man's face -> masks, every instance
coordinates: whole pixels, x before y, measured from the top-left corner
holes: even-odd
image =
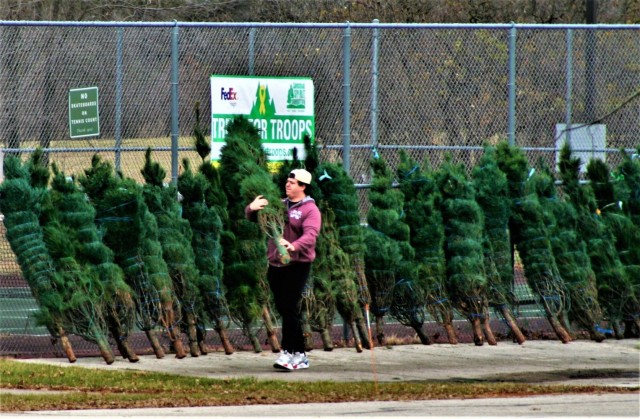
[[[297,180],[293,178],[288,178],[285,187],[286,194],[288,198],[292,200],[296,200],[303,197],[304,193],[304,186],[300,186]]]

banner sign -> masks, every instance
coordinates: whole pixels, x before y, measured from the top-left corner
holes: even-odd
[[[98,87],[89,87],[85,88],[69,89],[69,126],[71,138],[78,138],[92,136],[97,136],[100,134],[98,100]]]
[[[263,147],[272,162],[290,160],[292,156],[292,148],[297,148],[299,160],[305,158],[303,138],[308,134],[313,142],[315,130],[314,95],[313,82],[311,78],[211,75],[211,105],[212,109],[211,128],[211,161],[217,161],[220,157],[220,151],[225,144],[226,126],[236,115],[243,115],[259,129]]]

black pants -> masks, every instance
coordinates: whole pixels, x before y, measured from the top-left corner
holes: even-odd
[[[311,263],[295,263],[282,267],[277,267],[269,266],[267,274],[267,278],[273,295],[276,308],[282,319],[282,338],[281,343],[282,349],[292,353],[305,351],[304,338],[302,329],[301,306],[302,295],[310,273]]]

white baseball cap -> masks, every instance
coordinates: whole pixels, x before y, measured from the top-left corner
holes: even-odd
[[[289,178],[291,178],[295,179],[300,182],[305,184],[310,185],[312,180],[312,176],[311,173],[304,169],[294,169],[296,170],[292,170],[289,174]]]

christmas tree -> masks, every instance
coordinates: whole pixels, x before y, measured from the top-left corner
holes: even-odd
[[[315,299],[319,301],[319,307],[334,305],[334,308],[321,309],[328,313],[337,310],[345,323],[351,330],[356,351],[361,352],[363,347],[370,348],[369,335],[364,324],[362,307],[368,299],[368,292],[364,275],[363,240],[362,229],[359,224],[358,198],[353,181],[339,164],[330,162],[321,162],[316,144],[311,142],[307,135],[304,139],[306,155],[304,166],[312,173],[315,180],[311,193],[318,204],[323,219],[321,232],[317,238],[316,249],[317,258],[312,271],[312,276],[321,278],[314,288]],[[295,154],[290,169],[295,168]],[[280,173],[284,175],[289,169],[283,168]],[[345,340],[349,333],[345,330]],[[336,213],[342,215],[337,218]]]
[[[586,243],[587,249],[596,277],[600,305],[609,321],[617,338],[623,338],[623,333],[620,329],[620,323],[628,316],[633,316],[638,311],[628,312],[629,301],[633,299],[634,293],[632,285],[621,262],[615,246],[615,239],[600,214],[592,186],[580,183],[580,170],[581,162],[579,158],[573,158],[570,145],[566,142],[560,153],[559,167],[563,191],[576,210],[579,221],[577,225],[579,234]]]
[[[479,346],[484,344],[485,338],[489,344],[493,345],[497,343],[490,326],[487,291],[487,280],[484,268],[483,235],[483,218],[482,211],[475,200],[475,192],[463,166],[452,162],[449,157],[441,166],[436,174],[436,179],[442,198],[442,212],[445,234],[445,252],[449,294],[456,309],[468,319],[472,326],[474,343]]]
[[[159,327],[167,331],[168,335],[174,346],[176,357],[181,358],[186,356],[182,343],[179,325],[180,304],[175,295],[166,263],[162,255],[162,248],[158,240],[158,228],[156,219],[149,211],[142,195],[141,187],[134,181],[116,176],[110,163],[101,160],[100,155],[94,155],[90,166],[78,180],[96,210],[96,222],[103,234],[103,243],[114,252],[115,261],[122,269],[127,283],[135,293],[135,297],[138,327],[145,332],[157,358],[164,358],[164,351],[158,339],[157,331]]]
[[[514,317],[513,312],[517,304],[515,293],[513,292],[514,280],[512,249],[509,233],[510,202],[507,178],[498,167],[495,148],[486,146],[481,159],[473,169],[472,174],[475,191],[475,198],[483,213],[483,245],[485,273],[487,278],[487,294],[489,298],[489,303],[502,317],[510,329],[514,339],[520,344],[524,343],[525,338]]]
[[[214,205],[209,204],[207,198],[211,184],[203,174],[198,172],[193,173],[188,160],[183,160],[183,170],[178,180],[178,188],[183,198],[182,205],[182,217],[188,221],[192,230],[191,246],[194,252],[196,266],[200,273],[197,285],[203,300],[205,316],[210,321],[218,334],[226,354],[232,354],[234,350],[227,335],[229,312],[222,276],[223,269],[221,236],[223,227],[222,220]],[[206,335],[206,328],[199,326],[197,330],[198,334],[198,340],[201,344],[200,350],[205,355],[207,351],[204,343]]]
[[[183,197],[183,217],[189,221],[193,232],[192,245],[196,258],[196,265],[200,273],[198,287],[203,296],[206,314],[218,334],[226,354],[232,354],[234,350],[227,334],[230,318],[229,308],[226,297],[226,289],[223,282],[223,240],[233,244],[233,233],[224,227],[230,225],[227,209],[227,199],[222,187],[218,170],[207,158],[211,152],[210,142],[206,138],[201,122],[199,104],[196,102],[195,111],[196,121],[193,132],[195,147],[201,159],[201,163],[196,173],[192,173],[189,160],[183,159],[183,171],[178,180],[178,188]],[[205,342],[206,328],[198,328],[199,342]],[[202,345],[201,352],[206,354],[206,348]]]
[[[52,167],[53,175],[49,196],[50,210],[53,214],[49,217],[57,220],[67,236],[65,242],[73,247],[73,256],[79,265],[84,269],[88,269],[88,274],[96,278],[103,289],[101,297],[105,319],[110,332],[122,356],[132,362],[136,362],[140,359],[127,341],[134,326],[135,316],[135,304],[132,290],[124,280],[124,275],[120,267],[113,262],[114,258],[113,253],[102,241],[97,227],[95,223],[95,210],[87,200],[85,194],[81,192],[74,180],[58,170],[54,163]]]
[[[599,304],[595,273],[592,268],[585,244],[577,232],[579,219],[573,205],[558,197],[555,180],[549,168],[542,165],[531,178],[532,188],[536,193],[539,199],[546,218],[545,222],[549,228],[550,240],[557,266],[567,288],[570,304],[568,310],[569,319],[588,331],[591,339],[599,342],[605,339],[600,327],[603,313]]]
[[[441,197],[436,184],[433,173],[426,158],[422,167],[415,161],[407,156],[405,152],[401,151],[399,164],[396,171],[400,189],[404,195],[404,204],[406,221],[410,228],[410,243],[415,251],[416,277],[424,291],[426,308],[430,315],[444,327],[450,344],[457,344],[458,340],[453,323],[454,317],[453,308],[446,287],[446,263],[444,251],[444,228],[440,206]]]
[[[31,187],[45,189],[40,221],[43,231],[43,239],[54,264],[54,268],[58,273],[57,290],[61,295],[63,317],[66,331],[82,337],[86,340],[97,345],[102,356],[107,364],[114,363],[114,357],[107,338],[108,330],[105,317],[104,294],[104,288],[98,277],[88,266],[79,264],[75,257],[76,242],[72,229],[58,221],[58,213],[52,204],[52,191],[47,189],[50,176],[49,166],[43,156],[42,150],[38,149],[31,155],[28,166],[31,176]]]
[[[366,250],[365,257],[365,271],[371,297],[371,310],[376,319],[376,337],[380,345],[385,345],[384,326],[384,316],[389,312],[392,301],[394,288],[397,280],[412,279],[414,275],[411,262],[415,255],[413,248],[409,245],[409,227],[401,218],[404,198],[400,190],[392,188],[394,179],[392,174],[385,161],[374,148],[374,156],[370,162],[373,173],[373,178],[369,196],[371,207],[367,215],[368,226],[365,237]]]
[[[527,188],[530,171],[530,167],[521,149],[503,142],[497,146],[497,153],[498,167],[506,175],[509,185],[509,196],[511,200],[511,214],[509,222],[509,230],[511,234],[512,243],[520,254],[524,267],[526,279],[534,292],[538,295],[552,329],[563,343],[567,343],[571,341],[569,333],[563,325],[565,316],[567,290],[559,271],[553,254],[548,230],[544,223],[542,208],[535,192]]]
[[[195,263],[195,255],[191,246],[192,232],[188,221],[182,217],[178,191],[175,185],[163,185],[166,173],[159,163],[151,161],[151,149],[147,149],[145,156],[145,164],[141,172],[146,182],[142,189],[144,200],[149,210],[155,217],[158,227],[158,240],[161,245],[163,258],[167,265],[176,297],[180,301],[182,310],[181,325],[187,332],[191,356],[200,356],[200,348],[204,343],[198,341],[198,328],[203,329],[204,325],[202,317],[203,303],[198,287],[200,276]]]
[[[70,362],[75,362],[76,358],[65,328],[62,294],[58,289],[60,281],[59,275],[54,268],[54,262],[45,244],[43,231],[39,222],[45,190],[41,188],[33,188],[30,183],[30,174],[26,166],[21,164],[18,158],[10,155],[6,157],[4,164],[5,179],[0,185],[0,211],[4,216],[4,221],[7,231],[6,236],[23,274],[38,305],[36,316],[38,323],[46,327],[54,340],[60,340],[65,354]]]
[[[432,223],[437,222],[438,227],[442,227],[441,215],[435,204],[437,188],[425,161],[424,169],[401,149],[400,154],[400,162],[396,170],[399,185],[404,197],[404,219],[410,230],[410,244],[416,253],[413,262],[415,268],[413,281],[399,281],[394,290],[394,304],[392,304],[392,313],[398,318],[401,307],[406,312],[406,316],[418,319],[423,322],[427,311],[444,326],[449,342],[453,344],[457,343],[457,337],[452,324],[453,318],[453,311],[445,289],[445,261],[442,244],[445,232]],[[421,338],[422,343],[429,344],[429,339]],[[431,217],[440,217],[437,221]]]
[[[618,166],[613,175],[620,182],[616,182],[617,195],[623,203],[623,210],[632,220],[636,226],[640,226],[640,145],[633,154],[622,153],[622,161]]]
[[[228,201],[229,229],[233,234],[233,242],[225,242],[223,255],[224,265],[224,282],[228,291],[228,297],[230,312],[252,342],[255,352],[261,351],[261,345],[256,336],[257,321],[261,316],[267,331],[269,342],[273,352],[279,352],[280,348],[273,326],[271,312],[268,307],[269,301],[269,291],[266,282],[266,241],[267,235],[274,237],[281,233],[284,209],[277,188],[274,184],[266,168],[266,155],[261,145],[258,129],[244,117],[238,116],[227,125],[227,133],[220,157],[220,177],[224,191]],[[258,195],[262,195],[269,201],[269,205],[258,214],[258,224],[245,218],[245,206]],[[287,256],[285,251],[280,250],[284,261]]]
[[[626,177],[633,179],[632,173],[633,166],[629,165],[627,158],[623,157],[622,167],[617,170],[618,174],[610,173],[608,166],[602,160],[592,159],[587,166],[587,174],[594,192],[600,216],[613,236],[617,252],[634,295],[627,296],[624,320],[625,325],[624,334],[625,338],[637,337],[640,332],[640,320],[638,316],[640,309],[640,226],[634,223],[624,203],[628,201]]]

